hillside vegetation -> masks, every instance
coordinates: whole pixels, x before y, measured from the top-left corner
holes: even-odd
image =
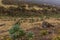
[[[60,8],[58,8],[53,5],[53,6],[45,4],[39,4],[41,5],[30,3],[22,2],[16,3],[15,1],[17,0],[11,0],[13,1],[9,0],[0,0],[0,6],[1,4],[0,9],[0,16],[4,16],[2,15],[6,16],[10,16],[23,17],[21,16],[28,17],[33,17],[31,16],[35,17],[33,16],[38,17],[46,16],[49,17],[60,17]]]
[[[36,17],[45,16],[56,17],[60,17],[60,9],[58,8],[47,5],[39,5],[41,6],[33,5],[31,6],[27,4],[28,5],[17,5],[18,7],[11,6],[7,8],[3,7],[5,6],[0,6],[0,16],[4,16],[2,15],[7,16],[13,16],[22,17],[23,16],[28,17],[31,16],[29,17],[34,16],[38,16]]]
[[[20,3],[13,2],[13,0],[0,0],[1,1],[0,4],[0,40],[60,40],[60,10],[59,6],[58,8],[53,5],[53,6],[45,4],[39,4],[41,5],[36,4],[23,2],[18,2]]]

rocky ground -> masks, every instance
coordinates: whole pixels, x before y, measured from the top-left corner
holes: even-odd
[[[2,18],[4,19],[0,19],[0,34],[1,36],[8,35],[9,35],[8,29],[9,30],[13,25],[13,23],[14,25],[17,20],[15,19],[20,19],[21,25],[20,27],[25,30],[27,31],[31,31],[34,32],[34,36],[35,35],[33,40],[51,40],[53,36],[58,35],[60,35],[59,33],[60,29],[60,19],[51,18],[49,19],[44,20],[46,21],[54,26],[54,27],[49,26],[51,27],[45,27],[47,28],[42,27],[42,22],[44,21],[40,21],[42,20],[38,18],[34,18],[34,21],[31,21],[31,18],[22,19],[18,18],[12,19],[14,18]],[[48,34],[41,36],[40,33],[42,30],[47,30],[48,32]],[[51,19],[52,19],[52,20],[51,21]],[[51,35],[52,35],[52,36],[51,37]]]

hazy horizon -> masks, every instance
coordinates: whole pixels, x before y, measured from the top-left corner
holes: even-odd
[[[51,4],[60,5],[60,0],[18,0],[21,1],[30,2],[35,3],[39,3],[37,4],[42,3],[46,3]]]

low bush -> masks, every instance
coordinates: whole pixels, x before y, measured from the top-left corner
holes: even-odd
[[[28,39],[26,40],[31,40],[33,37],[33,33],[32,32],[28,32],[28,33],[24,31],[24,30],[20,28],[20,24],[18,23],[14,25],[13,26],[9,31],[10,35],[12,39],[13,40],[17,40],[15,39],[19,40],[23,40]],[[25,38],[25,39],[24,39],[24,38]]]

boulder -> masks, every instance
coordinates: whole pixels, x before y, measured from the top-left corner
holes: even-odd
[[[54,25],[52,25],[52,24],[45,21],[42,22],[42,27],[45,28],[54,27]]]

